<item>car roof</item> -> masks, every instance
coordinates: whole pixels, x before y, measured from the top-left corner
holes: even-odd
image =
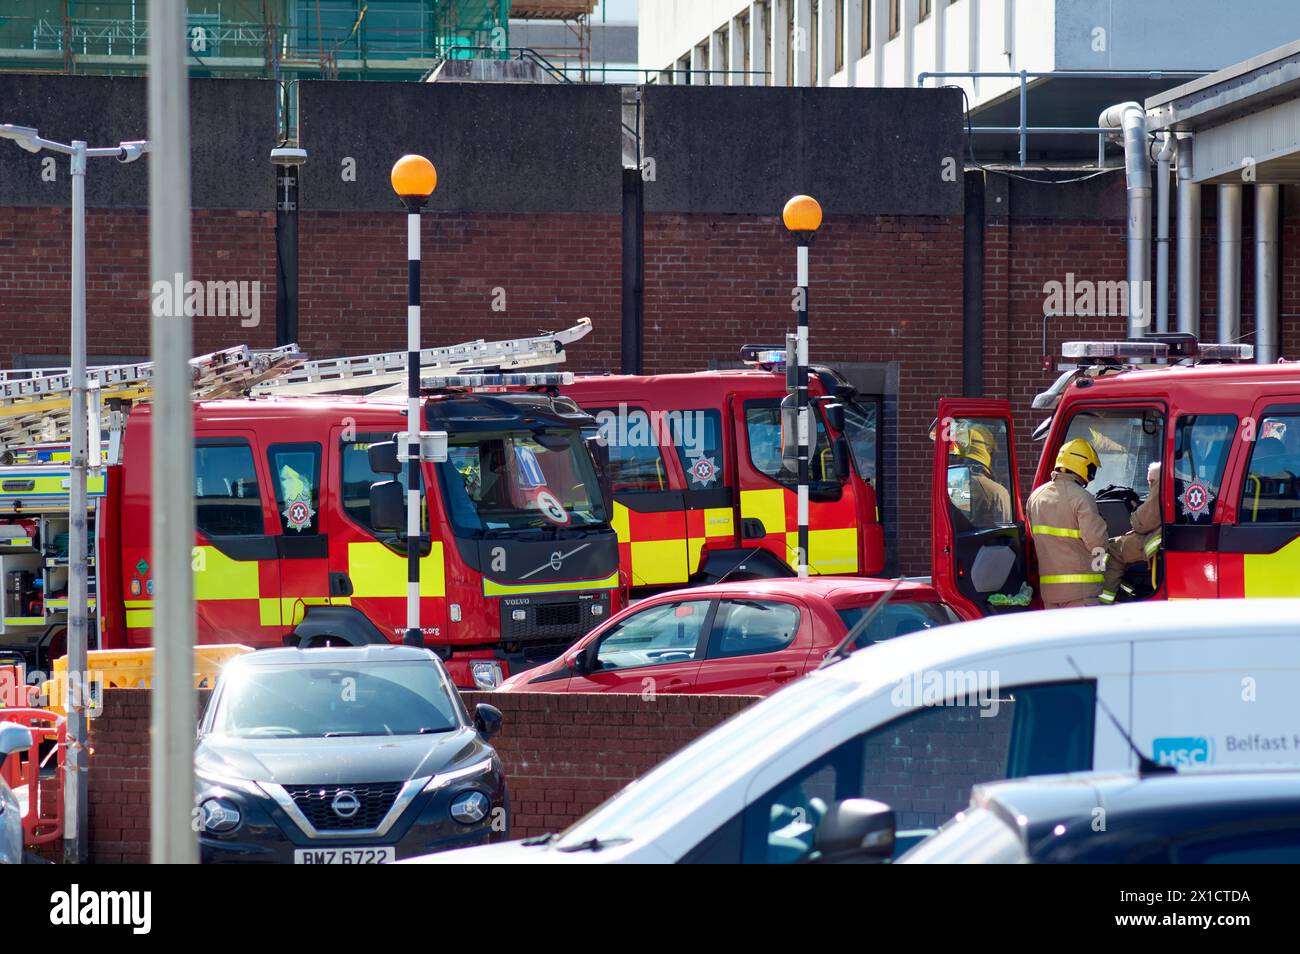
[[[1011,814],[1033,822],[1103,806],[1111,813],[1160,810],[1195,805],[1294,799],[1300,809],[1300,770],[1294,766],[1261,767],[1245,769],[1211,769],[1189,768],[1178,771],[1144,775],[1136,771],[1116,772],[1086,772],[984,783],[976,786],[974,800],[980,804],[997,803]]]
[[[313,665],[317,664],[327,666],[374,662],[429,661],[436,658],[432,652],[424,648],[400,645],[368,644],[363,646],[325,647],[305,649],[293,648],[271,648],[243,654],[231,660],[224,668],[229,669],[234,666],[260,668],[278,666]]]
[[[902,636],[876,644],[810,676],[849,681],[858,685],[854,698],[887,690],[916,671],[951,667],[999,653],[1025,649],[1059,649],[1111,643],[1206,639],[1239,633],[1295,638],[1300,602],[1293,599],[1254,599],[1246,600],[1194,600],[1154,601],[1119,605],[1006,613]]]
[[[717,583],[679,589],[655,595],[655,599],[700,596],[711,598],[739,595],[786,595],[818,598],[884,594],[898,583],[898,594],[922,594],[938,598],[931,585],[915,581],[900,581],[889,579],[859,577],[817,576],[806,578],[776,578]]]

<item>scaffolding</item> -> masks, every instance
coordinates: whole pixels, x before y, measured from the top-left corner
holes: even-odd
[[[187,35],[191,75],[266,78],[418,79],[436,61],[449,58],[509,58],[510,0],[188,0]],[[146,68],[149,36],[147,0],[6,0],[0,8],[0,71],[120,74],[141,74]]]

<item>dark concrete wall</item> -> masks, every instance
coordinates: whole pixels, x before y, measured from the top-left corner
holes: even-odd
[[[827,215],[954,215],[962,212],[962,99],[958,90],[694,87],[657,85],[644,87],[645,156],[654,160],[654,181],[645,183],[646,212],[779,214],[789,196],[802,192],[816,196]]]
[[[300,86],[300,139],[310,155],[302,176],[303,208],[336,211],[401,210],[388,179],[393,162],[405,153],[420,153],[432,159],[440,179],[428,207],[435,211],[526,212],[618,212],[621,207],[621,153],[620,88],[594,85],[462,84],[307,82]],[[356,182],[343,180],[343,161],[350,156],[356,163]]]
[[[275,84],[267,80],[196,80],[190,82],[192,173],[192,205],[197,208],[268,210],[274,208],[274,174],[268,156],[275,143]],[[147,82],[144,78],[0,74],[0,122],[37,128],[44,138],[66,143],[83,138],[91,148],[114,146],[121,141],[147,139]],[[0,206],[48,207],[71,206],[71,189],[67,157],[49,151],[31,155],[8,141],[0,141]],[[88,207],[142,208],[148,205],[148,157],[125,166],[110,158],[92,159],[87,166],[86,191]],[[56,158],[57,178],[52,183],[42,180],[43,158]]]

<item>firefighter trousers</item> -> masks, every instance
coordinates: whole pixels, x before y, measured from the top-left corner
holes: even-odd
[[[1107,546],[1107,559],[1099,601],[1103,604],[1114,603],[1121,589],[1128,586],[1122,582],[1127,567],[1135,563],[1151,562],[1153,587],[1155,583],[1155,567],[1154,560],[1161,542],[1161,533],[1158,529],[1148,534],[1142,534],[1132,531],[1110,539]]]

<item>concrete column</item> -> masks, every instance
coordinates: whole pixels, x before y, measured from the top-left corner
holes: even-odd
[[[749,85],[765,85],[766,81],[760,73],[768,68],[768,57],[770,26],[770,14],[767,2],[755,2],[750,4],[750,32],[748,40],[750,51],[750,75],[747,79]]]
[[[1176,258],[1177,304],[1177,331],[1200,336],[1201,217],[1201,185],[1193,181],[1193,139],[1189,133],[1178,137],[1177,235]]]
[[[746,39],[743,28],[743,22],[740,17],[733,17],[729,22],[727,30],[728,60],[728,68],[733,71],[726,79],[727,85],[745,85],[747,77],[743,72],[745,59]]]
[[[1258,364],[1273,364],[1278,360],[1280,338],[1278,298],[1278,227],[1280,196],[1280,187],[1276,184],[1258,184],[1254,186],[1255,212],[1255,357]]]
[[[772,86],[787,86],[786,75],[792,52],[789,47],[786,26],[790,4],[795,0],[769,0],[768,7],[770,14],[771,68]]]
[[[1217,339],[1221,343],[1236,343],[1241,336],[1240,319],[1240,260],[1242,197],[1242,186],[1238,184],[1220,184],[1218,188],[1218,321]]]
[[[710,36],[708,43],[709,76],[707,81],[709,85],[725,85],[728,77],[722,72],[730,68],[726,57],[727,43],[727,33],[723,30],[715,30]]]
[[[870,0],[846,0],[844,34],[843,39],[846,80],[846,86],[857,86],[857,63],[862,57],[861,43],[864,6]]]
[[[817,32],[818,56],[817,60],[818,74],[814,79],[814,85],[825,86],[829,84],[829,80],[835,71],[836,48],[835,37],[835,0],[812,0],[820,5],[817,21]]]
[[[812,85],[813,81],[811,70],[811,64],[813,45],[816,41],[812,31],[812,4],[815,0],[793,0],[795,15],[792,48],[795,75],[794,86],[806,87]]]
[[[707,71],[708,67],[708,57],[706,48],[701,44],[697,44],[691,50],[691,85],[707,85],[708,81]]]

